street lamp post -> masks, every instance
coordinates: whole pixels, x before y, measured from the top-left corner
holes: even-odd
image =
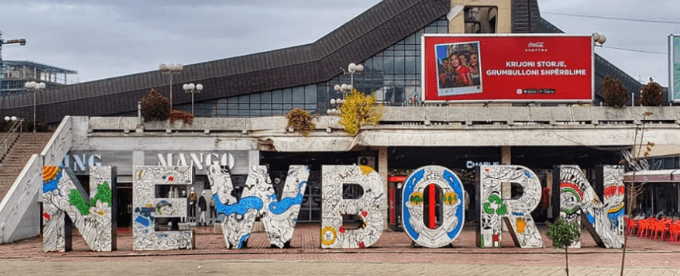
[[[194,95],[195,93],[199,93],[203,90],[203,86],[202,84],[198,84],[194,85],[194,83],[188,83],[190,84],[185,84],[184,83],[183,88],[186,93],[191,93],[191,110],[193,116],[194,114]]]
[[[342,92],[343,94],[343,100],[345,97],[345,93],[353,91],[354,87],[353,82],[353,78],[354,74],[359,74],[363,72],[364,70],[364,66],[360,64],[358,65],[354,63],[350,63],[346,71],[344,68],[341,68],[344,74],[350,74],[350,84],[341,84],[343,85],[337,84],[334,86],[334,90],[339,93]]]
[[[18,119],[20,122],[20,123],[24,120],[19,118],[15,116],[5,116],[4,119],[7,123],[12,122],[13,125]],[[21,123],[19,126],[20,132],[22,132],[22,128],[23,126]]]
[[[348,92],[352,92],[354,90],[353,79],[354,74],[361,74],[364,70],[364,66],[360,64],[358,65],[354,63],[350,63],[346,71],[345,68],[341,68],[344,74],[350,74],[350,84],[336,84],[333,89],[338,93],[342,93],[343,95],[342,99],[330,99],[331,108],[326,111],[328,115],[337,115],[341,113],[339,109],[341,105],[345,102],[345,97]]]
[[[606,41],[607,39],[605,35],[596,32],[592,34],[593,46],[598,46],[602,47],[602,46]]]
[[[44,82],[37,83],[33,81],[31,81],[25,83],[25,88],[34,90],[33,91],[33,131],[35,134],[36,130],[36,114],[37,98],[37,94],[38,90],[43,90],[46,86]]]
[[[170,106],[171,111],[172,109],[173,102],[172,87],[172,76],[178,74],[182,72],[183,68],[182,64],[172,64],[172,63],[167,65],[165,64],[161,64],[159,65],[159,69],[163,74],[167,74],[169,75],[170,85],[169,96]]]
[[[346,101],[342,99],[337,98],[339,99],[332,99],[330,100],[331,108],[329,109],[327,109],[326,113],[329,115],[339,115],[340,113],[340,106]]]

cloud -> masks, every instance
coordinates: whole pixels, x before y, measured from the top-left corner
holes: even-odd
[[[324,1],[310,0],[276,1],[265,0],[255,1],[142,1],[132,0],[91,2],[70,0],[38,1],[25,2],[9,0],[4,2],[0,15],[4,20],[3,26],[4,38],[11,38],[6,34],[27,39],[26,47],[4,47],[4,60],[29,60],[78,71],[80,81],[86,81],[155,70],[160,63],[176,63],[191,64],[311,43],[374,5],[379,0]]]
[[[539,1],[539,8],[543,17],[567,33],[574,34],[589,34],[593,32],[598,32],[607,35],[607,41],[602,48],[596,48],[595,52],[599,54],[636,79],[644,82],[651,77],[664,86],[668,86],[668,59],[667,54],[668,44],[668,35],[674,32],[678,33],[680,29],[680,24],[670,24],[576,17],[550,13],[577,14],[595,16],[662,21],[679,21],[675,15],[676,1],[663,0],[649,1],[636,0],[620,1],[611,0],[589,1]],[[629,50],[613,49],[615,47]],[[646,53],[641,51],[652,52],[656,53]]]
[[[5,0],[1,10],[3,38],[27,38],[27,46],[6,45],[3,49],[3,58],[9,60],[29,60],[79,71],[80,80],[85,81],[156,70],[159,63],[176,63],[191,64],[312,43],[381,1],[377,0],[290,0],[286,1],[262,0],[247,1],[137,0],[103,1],[51,0],[35,0],[31,1]],[[667,55],[617,50],[608,47],[643,50],[663,53],[667,52],[667,36],[671,33],[680,33],[680,25],[582,18],[552,14],[548,12],[675,21],[676,1],[666,0],[645,1],[641,0],[618,1],[612,0],[589,1],[583,0],[562,1],[552,0],[539,0],[539,7],[543,17],[569,34],[589,34],[595,31],[605,34],[609,39],[604,48],[597,48],[595,51],[635,78],[645,80],[651,76],[664,85],[668,84]]]

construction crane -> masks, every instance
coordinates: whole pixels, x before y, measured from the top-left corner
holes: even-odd
[[[2,57],[2,45],[5,44],[18,44],[22,46],[26,45],[26,40],[22,38],[21,39],[17,39],[3,40],[2,37],[2,33],[0,30],[0,92],[2,89],[2,81],[4,77],[4,67]]]

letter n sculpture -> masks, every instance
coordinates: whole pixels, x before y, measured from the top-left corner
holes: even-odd
[[[70,251],[72,246],[71,232],[73,224],[78,228],[87,245],[94,251],[111,251],[116,249],[116,231],[115,212],[115,186],[114,182],[115,176],[115,168],[109,167],[90,167],[90,191],[89,196],[70,169],[56,166],[43,166],[43,173],[43,251],[48,252],[54,251],[61,252]]]
[[[560,216],[568,222],[580,225],[581,217],[585,218],[587,228],[598,246],[609,248],[622,248],[624,240],[624,232],[625,224],[624,219],[625,205],[624,201],[625,189],[623,182],[623,166],[602,166],[598,180],[602,181],[604,203],[601,202],[595,191],[588,181],[583,172],[578,166],[570,165],[561,165],[555,173],[559,173],[559,188],[560,194],[559,198]],[[581,242],[577,242],[571,246],[579,249]]]

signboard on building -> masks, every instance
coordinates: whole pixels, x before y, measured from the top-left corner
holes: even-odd
[[[251,163],[249,151],[213,151],[209,152],[159,151],[138,151],[140,159],[135,164],[133,155],[135,154],[130,151],[71,151],[65,156],[60,165],[61,166],[70,168],[76,175],[87,175],[89,172],[89,167],[110,166],[116,166],[118,169],[118,174],[123,176],[132,174],[132,164],[138,165],[179,166],[194,166],[196,175],[206,175],[208,166],[216,163],[222,166],[229,167],[232,174],[248,174],[249,167]]]
[[[680,36],[670,35],[669,38],[669,87],[671,91],[672,99],[675,103],[680,101]]]
[[[422,44],[423,101],[475,101],[479,102],[500,101],[513,101],[588,102],[592,101],[594,88],[594,70],[592,36],[587,35],[424,35]]]

